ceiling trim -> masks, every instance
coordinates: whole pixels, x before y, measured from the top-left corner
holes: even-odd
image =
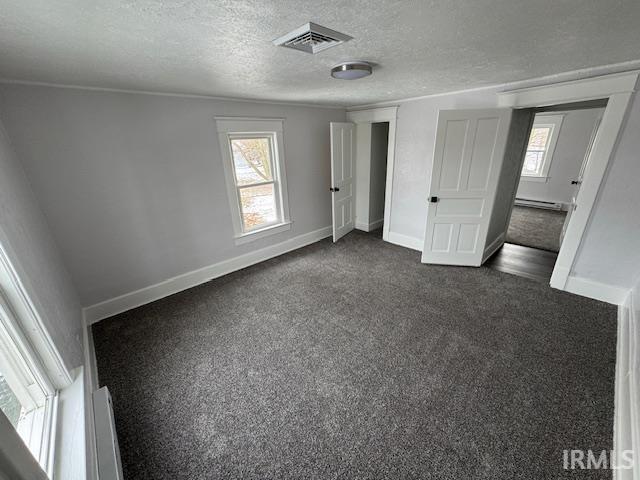
[[[338,109],[345,110],[347,106],[341,105],[307,103],[303,102],[270,100],[220,96],[171,92],[127,89],[67,84],[33,81],[5,78],[0,78],[0,84],[17,85],[81,90],[112,93],[138,94],[171,97],[201,99],[236,102],[267,104],[276,105],[331,109]]]
[[[498,84],[494,84],[426,95],[386,100],[374,103],[350,105],[324,104],[303,102],[271,100],[184,93],[116,88],[45,82],[5,78],[0,78],[0,84],[9,84],[71,89],[104,92],[150,95],[184,98],[189,98],[236,102],[332,109],[340,109],[352,111],[374,108],[427,99],[495,89],[503,91],[539,87],[555,83],[567,82],[586,79],[597,76],[629,72],[640,69],[640,59],[592,67],[539,77]]]
[[[390,100],[367,104],[348,106],[346,111],[352,111],[409,102],[426,99],[495,89],[500,90],[510,90],[541,87],[554,83],[568,82],[572,81],[583,80],[593,77],[612,74],[625,73],[640,69],[640,59],[629,61],[592,67],[539,77],[498,84],[493,84],[489,85],[427,95]]]

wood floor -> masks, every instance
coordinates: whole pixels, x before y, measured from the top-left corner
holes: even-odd
[[[495,253],[484,265],[487,267],[507,273],[513,274],[548,284],[557,258],[557,253],[508,243],[505,243],[502,248]]]

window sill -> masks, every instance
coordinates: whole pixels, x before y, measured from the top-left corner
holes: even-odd
[[[535,176],[527,176],[523,175],[519,178],[523,181],[535,182],[546,183],[549,179],[551,177],[545,176],[539,176],[541,177]]]
[[[244,244],[272,235],[286,231],[290,230],[292,222],[290,220],[285,222],[273,225],[260,229],[249,232],[236,236],[235,241],[235,245],[240,245]]]

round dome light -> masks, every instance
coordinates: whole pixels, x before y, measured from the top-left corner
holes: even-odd
[[[359,61],[352,61],[350,62],[345,62],[335,66],[331,70],[331,77],[339,79],[350,80],[359,79],[371,75],[372,71],[372,67],[370,63]]]

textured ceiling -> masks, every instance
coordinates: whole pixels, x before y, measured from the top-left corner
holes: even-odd
[[[640,59],[640,0],[516,0],[348,1],[244,0],[102,0],[0,0],[0,78],[99,87],[341,105],[356,105],[516,81],[598,66]],[[310,20],[353,36],[355,40],[315,55],[273,46],[270,41]],[[378,64],[372,77],[354,82],[334,80],[329,75],[330,66],[349,59],[367,60]]]

